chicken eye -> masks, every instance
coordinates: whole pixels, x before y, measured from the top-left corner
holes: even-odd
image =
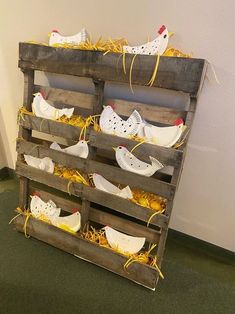
[[[162,37],[166,38],[168,36],[166,34]]]

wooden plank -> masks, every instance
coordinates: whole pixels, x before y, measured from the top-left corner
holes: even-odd
[[[65,107],[69,108],[74,107],[74,113],[79,115],[83,115],[85,117],[93,114],[93,104],[94,104],[96,100],[96,96],[91,94],[83,93],[72,91],[61,89],[38,85],[35,85],[34,89],[34,93],[39,92],[43,92],[43,94],[46,100],[58,109],[61,109]]]
[[[102,110],[103,99],[104,91],[104,86],[105,82],[104,81],[96,80],[92,79],[95,87],[95,101],[93,102],[92,111],[93,115],[95,115],[101,112]],[[89,200],[88,200],[83,197],[82,200],[82,213],[81,226],[82,230],[85,230],[85,228],[89,228],[89,214],[91,205]],[[89,154],[87,158],[88,162],[96,157],[97,149],[94,147],[90,147],[89,152]],[[85,168],[86,170],[86,166],[85,164]],[[84,171],[87,172],[87,171],[88,170]]]
[[[39,85],[35,85],[34,90],[35,94],[37,92],[41,92],[41,91],[45,94],[45,98],[49,101],[65,104],[73,106],[78,106],[85,109],[92,109],[94,104],[96,100],[96,96],[91,94],[83,93],[75,91],[72,91],[64,89],[54,88],[46,86]]]
[[[69,189],[70,194],[80,197],[83,197],[88,200],[95,203],[115,210],[116,211],[143,221],[147,222],[153,213],[152,210],[138,205],[130,201],[114,195],[95,189],[95,188],[86,186],[82,184],[73,182],[70,186]],[[17,162],[16,167],[16,173],[27,178],[31,180],[36,181],[56,189],[63,192],[68,193],[68,186],[69,180],[45,172],[29,166],[23,163]],[[168,222],[168,217],[162,214],[153,217],[151,221],[152,225],[160,226],[165,226]]]
[[[121,232],[123,232],[133,236],[141,237],[145,237],[148,242],[153,243],[158,243],[160,235],[159,231],[152,229],[147,227],[122,218],[103,211],[91,207],[89,211],[89,220],[98,223],[102,225],[108,225],[112,227]],[[50,199],[54,201],[56,205],[64,211],[72,213],[75,208],[80,211],[81,204],[75,202],[68,199],[63,198],[36,188],[30,187],[29,192],[32,196],[33,191],[34,192],[38,193],[42,199],[46,202],[50,200]]]
[[[31,109],[31,105],[33,96],[34,80],[34,71],[32,70],[25,70],[23,71],[24,77],[24,88],[23,101],[23,105],[26,109],[30,111]],[[29,184],[28,179],[24,178],[20,178],[19,181],[19,206],[27,208],[28,204],[27,202],[28,196],[28,192]],[[32,132],[31,130],[27,129],[20,125],[18,135],[19,138],[24,138],[22,139],[28,140],[31,138]],[[19,162],[23,159],[22,155],[18,154],[17,159]]]
[[[25,114],[27,115],[23,115],[23,119],[22,117],[19,123],[22,127],[29,129],[34,130],[48,134],[57,136],[61,137],[75,141],[78,141],[80,136],[81,128],[55,121],[41,118],[34,116],[29,115]]]
[[[39,240],[47,243],[66,252],[102,267],[133,281],[153,290],[155,289],[156,284],[158,277],[158,272],[154,268],[137,262],[132,264],[128,269],[128,272],[124,270],[124,265],[128,259],[128,258],[107,248],[101,247],[93,243],[48,224],[39,220],[32,218],[30,218],[27,224],[27,233],[31,236]],[[21,215],[14,220],[15,227],[18,231],[23,232],[23,229],[25,218]]]
[[[17,142],[17,149],[19,153],[24,154],[29,154],[35,157],[42,158],[46,157],[51,157],[55,162],[63,164],[64,166],[78,169],[88,174],[91,173],[98,173],[102,175],[107,179],[120,184],[124,184],[129,185],[132,187],[139,188],[149,192],[155,193],[167,198],[172,198],[175,190],[175,186],[166,182],[153,178],[151,178],[127,171],[115,166],[105,164],[93,160],[85,159],[69,155],[63,152],[58,151],[50,149],[41,145],[34,145],[33,143],[19,140]]]
[[[96,189],[91,190],[84,188],[83,195],[91,201],[98,204],[115,210],[116,211],[135,218],[139,220],[145,221],[147,223],[151,216],[153,215],[154,211],[148,208],[145,208],[138,205],[122,198],[106,193]],[[168,222],[168,217],[162,214],[153,217],[151,221],[151,225],[162,226],[166,226]],[[76,192],[76,186],[75,188],[75,194]]]
[[[81,128],[70,125],[52,120],[44,119],[33,116],[28,115],[24,115],[20,121],[20,125],[28,129],[39,131],[44,133],[61,137],[75,141],[78,141],[81,132]],[[136,156],[144,161],[149,162],[149,155],[156,158],[165,165],[172,166],[176,166],[179,164],[182,154],[182,150],[180,149],[167,148],[145,143],[138,147],[135,151]],[[91,129],[87,129],[87,137],[90,141],[89,145],[92,147],[113,151],[112,147],[116,147],[120,145],[125,145],[130,151],[138,142],[133,140],[120,137],[114,135],[110,135],[100,132],[96,132]],[[145,152],[148,151],[148,154]],[[113,157],[114,159],[114,152]]]
[[[19,207],[23,208],[27,208],[28,206],[28,195],[29,181],[28,179],[24,177],[20,177],[19,180],[19,202],[18,200]]]
[[[95,87],[95,90],[96,100],[93,104],[93,115],[96,115],[101,113],[103,109],[104,91],[105,82],[101,80],[93,79],[93,83]]]
[[[139,103],[125,100],[115,99],[106,99],[105,101],[105,105],[112,104],[114,104],[115,110],[115,112],[122,116],[124,116],[129,117],[134,110],[137,110],[144,119],[151,122],[157,122],[168,125],[173,125],[175,121],[179,118],[180,118],[184,119],[185,115],[185,111],[156,105],[148,105],[143,103]]]
[[[179,164],[182,154],[182,150],[177,150],[173,148],[168,148],[146,143],[143,143],[135,150],[134,155],[144,161],[149,162],[149,155],[157,159],[162,163],[167,166],[176,166]],[[89,138],[90,141],[89,145],[94,146],[100,149],[109,150],[113,150],[112,147],[116,147],[121,145],[125,146],[130,151],[138,142],[133,140],[103,133],[104,132],[96,132],[90,129]],[[114,151],[113,152],[113,156],[115,156]]]
[[[134,188],[138,188],[143,190],[149,192],[160,195],[170,200],[173,196],[175,191],[175,186],[166,182],[158,180],[154,178],[144,176],[127,171],[120,168],[104,164],[98,162],[92,161],[90,165],[91,170],[93,170],[88,172],[94,173],[98,173],[104,176],[108,180],[126,185],[129,185]]]
[[[86,51],[75,49],[69,49],[57,48],[41,45],[26,43],[19,43],[19,67],[43,71],[80,76],[93,78],[105,81],[112,81],[129,83],[129,76],[124,73],[122,67],[122,63],[117,61],[121,54],[113,53],[109,53],[105,55],[101,52],[97,51]],[[153,86],[168,89],[182,91],[190,94],[196,96],[200,87],[200,83],[203,78],[206,61],[202,59],[187,58],[167,57],[162,56],[160,59],[157,75]],[[152,75],[156,62],[156,56],[137,55],[132,72],[132,83],[138,85],[146,85]],[[126,64],[127,72],[129,72],[133,55],[126,53]]]
[[[63,165],[70,168],[85,169],[86,165],[86,160],[72,155],[69,155],[63,152],[51,149],[48,147],[38,144],[37,144],[20,139],[18,139],[17,142],[16,148],[18,153],[21,154],[28,154],[34,157],[40,158],[49,157],[55,162]]]
[[[155,250],[154,249],[153,254],[157,254],[157,259],[159,267],[161,267],[163,259],[165,248],[167,238],[168,230],[169,229],[168,225],[166,225],[161,228],[161,234],[157,248],[157,250]],[[170,219],[171,214],[173,207],[173,203],[174,199],[173,199],[169,201],[168,201],[166,209],[166,213]]]

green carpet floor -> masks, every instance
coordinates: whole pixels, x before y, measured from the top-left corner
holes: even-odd
[[[11,313],[89,313],[99,313],[103,314],[110,313],[149,313],[219,313],[224,314],[235,313],[235,270],[234,255],[187,236],[171,231],[168,238],[163,267],[165,279],[160,281],[155,292],[146,289],[94,265],[78,259],[72,256],[32,238],[26,239],[23,234],[17,233],[8,222],[14,215],[13,211],[17,205],[17,192],[18,186],[16,180],[0,181],[0,314]]]

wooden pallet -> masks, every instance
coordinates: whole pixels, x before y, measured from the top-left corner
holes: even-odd
[[[19,206],[28,207],[29,195],[36,190],[44,200],[53,199],[64,211],[71,212],[73,207],[78,207],[82,217],[82,228],[91,222],[101,225],[108,225],[122,232],[135,236],[145,236],[148,243],[158,243],[156,252],[159,266],[161,266],[174,198],[182,169],[186,148],[186,144],[178,149],[161,147],[150,144],[142,144],[135,152],[136,156],[147,161],[150,155],[156,158],[165,165],[172,166],[172,173],[167,175],[162,172],[158,172],[150,178],[128,172],[117,167],[112,148],[124,143],[129,150],[136,145],[135,141],[97,132],[91,129],[87,131],[91,155],[89,159],[83,159],[50,149],[48,141],[40,141],[32,136],[32,130],[64,138],[70,146],[78,140],[81,129],[55,121],[43,119],[29,115],[24,115],[20,118],[19,136],[17,143],[18,157],[16,167],[16,171],[20,177],[20,189]],[[136,103],[118,99],[112,100],[104,98],[104,86],[106,81],[129,83],[129,77],[123,73],[121,62],[118,62],[120,55],[110,53],[106,55],[96,51],[83,51],[70,49],[54,48],[36,44],[20,43],[19,50],[19,66],[24,74],[24,107],[30,111],[34,92],[43,91],[47,100],[52,102],[58,108],[65,107],[75,107],[75,113],[85,116],[101,113],[103,105],[111,101],[115,103],[115,111],[122,116],[129,116],[133,109],[137,109],[146,120],[163,125],[171,125],[177,118],[182,117],[190,130],[196,107],[196,101],[204,78],[206,67],[206,61],[201,59],[194,59],[161,57],[157,76],[153,86],[183,92],[188,96],[188,104],[178,109],[169,107]],[[75,236],[44,222],[30,218],[27,228],[29,234],[34,237],[81,258],[105,268],[151,289],[155,289],[159,274],[155,268],[137,262],[132,264],[126,272],[123,267],[128,258],[109,249],[102,247],[83,239],[79,235]],[[86,173],[99,173],[109,180],[157,194],[167,199],[166,213],[157,215],[151,220],[151,224],[148,228],[146,223],[152,215],[153,211],[130,201],[78,183],[71,183],[69,190],[71,195],[64,198],[56,195],[55,189],[68,194],[68,180],[56,176],[28,166],[22,161],[25,153],[33,156],[42,158],[46,156],[51,157],[54,161],[67,167],[76,168]],[[36,85],[34,81],[34,70],[92,78],[96,90],[93,95],[66,90]],[[152,56],[137,56],[133,70],[132,77],[133,84],[140,85],[146,85],[155,66],[156,58]],[[52,193],[45,192],[45,188],[38,189],[33,187],[33,182],[39,182],[54,189]],[[15,221],[16,230],[22,231],[25,217],[20,215]],[[126,67],[128,73],[133,55],[126,54]],[[72,195],[76,197],[76,201],[72,200]]]

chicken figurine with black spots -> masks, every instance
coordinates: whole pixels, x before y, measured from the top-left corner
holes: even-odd
[[[166,26],[162,25],[160,29],[158,31],[158,36],[152,41],[139,46],[132,46],[134,47],[128,46],[123,46],[123,51],[126,53],[134,54],[151,55],[162,55],[165,51],[168,45],[168,41],[170,36],[170,34],[167,29]]]
[[[100,127],[102,132],[109,134],[116,135],[122,137],[129,138],[127,137],[133,136],[137,134],[142,124],[142,119],[138,111],[134,110],[127,120],[124,120],[116,113],[111,105],[107,105],[104,109],[101,114],[99,122]]]
[[[118,165],[123,169],[128,171],[142,175],[149,177],[151,176],[157,171],[164,167],[158,160],[150,156],[149,157],[151,164],[149,164],[140,160],[127,150],[127,148],[123,146],[118,146],[115,150],[115,154]]]

